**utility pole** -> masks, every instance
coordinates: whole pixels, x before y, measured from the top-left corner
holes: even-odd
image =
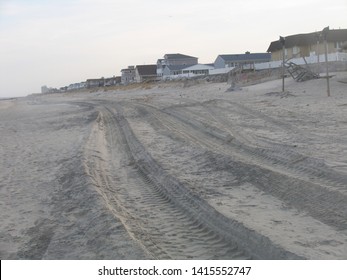
[[[282,92],[284,92],[285,86],[284,87],[285,81],[284,82],[285,76],[285,37],[280,36],[280,40],[279,40],[282,46]]]
[[[329,26],[322,30],[322,32],[324,39],[325,52],[326,70],[327,88],[327,96],[330,97],[330,90],[329,77],[328,60],[328,54],[327,41],[327,37],[329,30]]]

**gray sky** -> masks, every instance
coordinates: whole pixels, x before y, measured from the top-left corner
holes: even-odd
[[[347,28],[347,0],[326,1],[320,0],[293,0],[289,1],[267,0],[178,0],[171,1],[157,0],[14,0],[0,0],[0,97],[22,96],[35,92],[40,92],[41,86],[60,87],[91,78],[118,76],[121,70],[129,65],[146,64],[153,64],[166,53],[181,53],[198,57],[200,63],[212,63],[219,54],[243,53],[247,51],[256,52],[266,52],[270,42],[278,39],[279,35],[286,36],[294,34],[318,31],[329,25],[331,29]]]

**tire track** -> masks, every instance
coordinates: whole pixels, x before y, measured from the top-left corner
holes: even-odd
[[[302,211],[308,212],[311,216],[329,225],[342,230],[347,229],[347,197],[339,192],[331,188],[331,186],[327,187],[323,183],[333,184],[334,188],[340,190],[346,186],[339,183],[334,183],[334,180],[327,179],[323,176],[319,184],[310,182],[294,175],[289,163],[288,165],[281,161],[280,169],[274,164],[274,168],[268,167],[273,159],[264,155],[255,148],[255,152],[241,144],[230,143],[225,132],[223,136],[221,132],[215,133],[204,125],[189,117],[185,117],[181,114],[159,110],[152,106],[145,104],[135,104],[142,110],[147,110],[147,117],[151,118],[149,122],[170,130],[174,135],[180,135],[181,138],[203,146],[209,151],[203,156],[208,158],[209,162],[209,168],[221,167],[222,166],[236,177],[239,183],[248,182],[256,186],[263,191],[277,197],[286,203]],[[244,161],[242,155],[248,158],[257,158],[257,164],[252,163],[252,161]],[[289,169],[289,174],[277,171],[283,169],[282,164]],[[298,170],[305,174],[312,168]],[[239,160],[235,159],[235,155],[242,157]],[[266,161],[266,168],[261,164]],[[302,161],[305,159],[298,159]]]
[[[306,131],[298,128],[287,122],[276,119],[236,102],[223,99],[217,99],[201,102],[191,99],[184,99],[190,102],[186,104],[170,106],[162,110],[154,106],[150,105],[153,109],[162,111],[183,122],[216,138],[221,141],[227,141],[230,148],[234,148],[234,154],[237,154],[237,150],[242,150],[244,158],[246,156],[258,159],[260,165],[267,165],[272,169],[277,166],[281,166],[281,171],[285,171],[296,177],[300,176],[304,180],[328,186],[347,195],[347,176],[326,165],[323,160],[311,157],[298,152],[293,145],[282,144],[257,136],[255,140],[252,135],[246,135],[234,128],[235,126],[227,116],[221,117],[221,112],[232,113],[242,119],[249,118],[271,124],[290,136],[299,134],[307,137]],[[205,115],[192,111],[191,108],[200,107],[205,111]],[[264,148],[253,142],[263,143],[265,147]],[[226,109],[225,105],[232,106]],[[214,124],[211,124],[211,120],[214,120]],[[206,115],[210,116],[207,119]]]
[[[135,163],[131,175],[132,178],[140,177],[141,181],[130,186],[131,192],[129,197],[136,197],[136,212],[142,214],[134,219],[141,225],[142,235],[138,240],[143,243],[143,237],[152,239],[152,244],[146,242],[142,245],[157,258],[193,258],[198,259],[215,258],[219,259],[224,258],[228,258],[232,259],[239,258],[243,259],[251,257],[240,250],[234,243],[223,239],[219,243],[200,220],[193,219],[175,204],[172,198],[155,180],[155,174],[149,174],[145,168],[143,158],[138,158],[139,149],[130,146],[125,134],[120,124],[122,119],[117,121],[111,114],[108,120],[112,125],[112,127],[118,127],[117,133],[112,136],[122,137],[120,140],[130,162]],[[134,208],[134,204],[128,204],[128,199],[123,201],[125,207],[130,211]],[[162,251],[160,256],[155,250],[153,253],[153,243],[160,247]],[[212,238],[213,242],[207,242],[206,237]],[[135,148],[137,152],[130,151]],[[159,172],[157,167],[154,172]],[[113,114],[112,110],[107,110]],[[223,248],[229,248],[227,251]]]
[[[242,154],[257,159],[261,165],[266,164],[273,166],[280,166],[281,170],[285,170],[293,175],[300,176],[304,179],[325,185],[331,186],[344,194],[347,194],[347,176],[336,171],[325,165],[323,161],[318,159],[312,158],[297,152],[285,146],[274,146],[272,149],[255,147],[247,145],[235,138],[231,139],[229,133],[218,128],[209,126],[209,125],[198,119],[188,111],[174,110],[164,110],[168,114],[191,127],[203,133],[213,137],[220,141],[225,146],[225,142],[228,141],[227,145],[236,154],[237,150],[242,151]],[[218,113],[214,110],[209,109],[208,112],[218,119]],[[278,125],[283,123],[272,119],[273,124]],[[271,120],[271,117],[264,116],[264,121]],[[257,115],[262,116],[262,114],[253,113]],[[285,128],[281,125],[281,129]]]
[[[104,181],[97,178],[96,182],[105,200],[113,211],[124,223],[131,236],[140,243],[153,257],[160,258],[229,259],[278,259],[299,258],[299,257],[272,244],[268,238],[246,228],[238,222],[227,218],[218,212],[199,197],[190,192],[187,188],[165,171],[148,153],[135,136],[124,116],[122,106],[116,103],[112,107],[108,105],[101,108],[108,147],[110,167],[101,166],[95,173],[103,173]],[[126,159],[121,164],[128,167],[128,180],[126,188],[111,175],[120,170],[115,162],[121,152]]]
[[[203,120],[198,118],[188,110],[177,110],[176,106],[174,111],[165,109],[164,112],[198,130],[219,140],[224,146],[226,141],[229,149],[233,149],[233,154],[245,158],[245,156],[253,160],[257,160],[260,165],[266,165],[270,168],[280,172],[284,171],[295,177],[300,177],[305,180],[327,186],[346,195],[347,193],[347,176],[334,170],[326,165],[322,160],[316,159],[299,153],[287,145],[272,145],[271,148],[264,148],[248,145],[234,137],[230,136],[230,130],[227,127],[223,132],[220,128],[212,127]],[[289,125],[282,124],[283,122],[275,120],[255,111],[252,115],[258,116],[264,119],[264,121],[270,120],[273,125],[281,125],[280,129],[286,129]],[[211,105],[208,109],[204,104],[203,106],[213,118],[219,119],[219,112],[211,110]],[[228,127],[232,127],[232,125],[226,123],[225,118],[221,123]],[[232,131],[231,135],[236,135]]]
[[[242,145],[244,149],[248,154],[256,156],[274,165],[280,165],[288,171],[295,171],[295,173],[307,178],[309,174],[310,181],[315,180],[319,181],[327,185],[333,186],[345,194],[347,194],[347,176],[336,171],[326,165],[323,160],[321,160],[304,155],[296,151],[294,147],[271,142],[271,148],[260,148],[242,144],[238,141],[237,145]],[[293,131],[289,134],[306,134],[289,124],[272,118],[263,114],[250,109],[240,104],[234,103],[229,101],[228,103],[234,106],[236,111],[240,111],[240,114],[251,114],[251,115],[269,122],[276,126],[280,129],[286,131]],[[217,107],[211,106],[208,102],[207,106],[203,105],[213,117],[218,118],[225,127],[230,127],[232,124],[226,119],[221,120],[218,116]],[[220,107],[218,107],[218,110],[227,110]],[[223,100],[221,101],[225,102],[227,101]]]

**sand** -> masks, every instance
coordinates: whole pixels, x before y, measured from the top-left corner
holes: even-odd
[[[326,97],[326,81],[322,79],[298,83],[287,77],[285,93],[281,92],[281,79],[242,88],[238,91],[228,92],[229,85],[222,83],[199,83],[186,86],[180,82],[99,91],[49,95],[40,95],[0,102],[0,215],[1,219],[0,259],[347,259],[347,86],[339,81],[347,79],[347,72],[335,73],[331,81],[331,97]]]

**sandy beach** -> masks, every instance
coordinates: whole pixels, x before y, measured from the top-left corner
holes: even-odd
[[[347,95],[346,72],[332,73],[330,98],[326,93],[326,80],[320,79],[299,83],[287,77],[285,93],[281,92],[281,80],[268,81],[229,92],[227,83],[209,83],[204,81],[188,84],[183,82],[150,84],[116,89],[45,95],[34,95],[23,98],[0,101],[0,259],[315,259],[347,259]]]

